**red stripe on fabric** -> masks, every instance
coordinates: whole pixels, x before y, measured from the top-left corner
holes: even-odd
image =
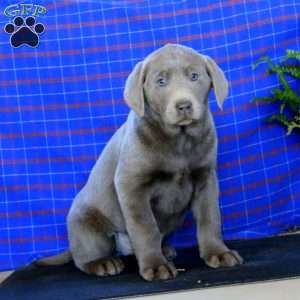
[[[220,3],[215,3],[206,5],[202,7],[198,7],[181,9],[173,11],[162,12],[150,14],[140,15],[134,15],[125,17],[113,18],[103,20],[87,21],[79,23],[70,23],[56,24],[47,26],[47,30],[70,29],[90,27],[112,25],[137,21],[149,20],[149,18],[153,19],[164,19],[164,18],[180,16],[192,14],[206,12],[211,10],[224,8],[232,6],[235,4],[243,3],[243,0],[234,0],[230,1],[224,1]],[[247,1],[252,2],[257,2],[257,0]]]
[[[55,163],[77,162],[84,161],[95,161],[98,156],[90,155],[82,155],[76,156],[71,157],[67,156],[45,157],[39,157],[23,159],[15,159],[17,158],[9,159],[2,159],[1,162],[4,165],[32,164]],[[228,169],[238,165],[241,165],[249,162],[253,162],[261,159],[261,153],[258,154],[247,156],[240,159],[233,160],[218,164],[218,170]],[[266,158],[278,155],[285,152],[286,148],[277,148],[270,151],[263,152],[264,159]],[[300,144],[289,145],[289,150],[300,150]]]
[[[238,159],[226,162],[227,163],[218,164],[218,168],[219,170],[232,168],[233,167],[239,165],[245,164],[251,162],[257,161],[262,159],[262,155],[263,153],[263,157],[266,158],[278,155],[285,152],[286,150],[286,148],[278,148],[274,149],[270,150],[272,151],[268,151],[254,155],[247,156],[240,159]],[[288,149],[291,150],[300,150],[300,144],[293,144],[295,145],[290,145]]]
[[[62,136],[66,136],[71,134],[86,135],[93,133],[104,132],[113,132],[117,129],[112,126],[110,127],[86,128],[75,129],[71,130],[63,130],[41,131],[27,132],[23,133],[19,132],[7,133],[0,133],[0,138],[10,139],[30,137],[35,137]],[[242,138],[245,138],[254,135],[259,129],[255,127],[254,129],[250,129],[242,132],[238,134],[226,134],[219,138],[219,143],[225,143]],[[273,124],[268,124],[270,125],[266,125],[259,127],[262,129],[269,129],[277,126]]]
[[[229,114],[240,112],[247,112],[252,109],[257,107],[258,106],[262,107],[263,106],[268,106],[268,103],[262,102],[251,102],[251,99],[248,103],[238,104],[239,105],[229,107],[222,110],[218,110],[213,112],[213,114],[216,118],[216,116],[220,117],[225,116]]]
[[[97,128],[84,128],[69,130],[61,130],[43,131],[39,131],[20,133],[0,133],[0,138],[13,139],[17,138],[36,137],[46,137],[53,136],[58,137],[58,136],[79,135],[86,135],[88,134],[102,132],[100,133],[109,132],[113,132],[117,129],[113,127],[99,127]]]
[[[274,44],[271,44],[266,46],[254,49],[253,49],[250,51],[239,52],[235,54],[229,56],[225,56],[218,58],[215,59],[218,64],[223,63],[228,61],[241,59],[249,56],[250,54],[253,58],[254,55],[257,55],[266,52],[271,49],[274,49]],[[295,38],[287,39],[278,43],[276,43],[276,47],[277,49],[281,47],[289,45],[289,44],[294,42],[297,41],[298,37],[293,37]]]
[[[247,215],[255,215],[259,214],[264,211],[269,210],[273,208],[279,207],[293,201],[298,201],[297,197],[300,197],[300,193],[296,193],[293,199],[290,197],[286,197],[278,199],[269,204],[248,209],[247,211]],[[222,221],[228,221],[239,218],[245,216],[245,211],[237,211],[229,214],[222,214]],[[0,244],[11,243],[25,243],[32,240],[31,236],[30,238],[13,238],[8,240],[6,239],[1,239]],[[45,210],[43,211],[32,211],[31,213],[26,211],[16,212],[18,216],[24,216],[36,214],[40,214],[45,215],[51,210]],[[46,241],[56,239],[56,236],[45,236],[41,237],[33,237],[33,240]],[[184,227],[189,227],[195,223],[190,220],[188,220],[184,223]],[[64,236],[58,236],[58,238],[63,240],[68,238]],[[67,214],[68,210],[67,208],[65,213]]]
[[[75,183],[77,184],[68,183],[54,184],[56,183],[51,184],[45,183],[41,183],[26,185],[20,185],[22,184],[16,185],[8,185],[0,186],[0,191],[11,191],[30,190],[39,190],[52,189],[61,190],[73,188],[80,188],[86,183],[84,182],[82,183]]]
[[[30,111],[42,110],[44,111],[48,110],[67,109],[79,109],[84,107],[88,107],[107,106],[114,104],[119,105],[126,105],[125,100],[121,99],[108,100],[100,99],[101,100],[87,101],[81,101],[74,103],[56,103],[40,105],[27,105],[6,107],[0,107],[0,112],[4,112],[7,113],[11,112]],[[212,112],[214,116],[222,116],[233,113],[233,112],[248,111],[252,108],[259,106],[263,106],[268,104],[266,103],[260,103],[248,102],[250,103],[245,103],[234,107],[226,108],[225,109]]]
[[[300,167],[293,170],[282,175],[278,175],[260,180],[249,183],[243,186],[225,189],[221,191],[221,196],[230,196],[242,192],[242,191],[255,189],[268,183],[270,184],[279,182],[289,177],[298,174],[300,171]],[[82,187],[86,182],[73,184],[68,183],[60,184],[43,184],[21,185],[10,185],[0,186],[0,191],[4,190],[8,191],[13,190],[13,191],[22,190],[28,190],[41,189],[39,190],[48,189],[56,189],[58,190],[63,189],[74,188],[72,187],[78,188]]]
[[[269,210],[273,208],[279,207],[288,203],[296,200],[300,200],[295,198],[300,197],[300,193],[296,193],[293,200],[290,196],[288,197],[281,198],[274,201],[269,204],[265,204],[265,205],[247,209],[247,214],[248,216],[252,215],[256,215],[259,214],[264,211]],[[236,211],[231,213],[222,215],[222,219],[223,221],[227,221],[239,218],[245,216],[245,211]]]
[[[120,77],[127,77],[129,74],[129,72],[114,72],[110,73],[99,73],[87,75],[81,75],[71,76],[60,78],[62,77],[50,78],[44,78],[28,79],[8,80],[4,80],[0,81],[0,86],[8,86],[18,84],[16,85],[27,84],[43,84],[45,83],[50,84],[54,84],[59,83],[63,81],[64,83],[69,82],[76,82],[86,80],[94,80],[108,78],[115,77],[113,78]]]
[[[125,100],[121,99],[107,100],[103,100],[85,101],[81,101],[74,103],[56,103],[40,105],[27,105],[17,106],[15,105],[10,107],[4,106],[6,107],[0,107],[0,112],[10,113],[24,111],[32,111],[41,110],[45,111],[49,110],[68,109],[79,109],[85,107],[89,107],[108,106],[113,104],[120,105],[126,105]],[[256,105],[262,106],[268,103],[253,103],[249,102],[235,107],[232,107],[221,110],[215,111],[213,113],[214,116],[222,116],[233,113],[233,112],[248,111],[252,108],[256,107]]]
[[[125,77],[129,75],[129,71],[123,72],[105,73],[101,73],[95,74],[88,76],[84,75],[80,76],[76,76],[64,77],[63,80],[64,82],[68,82],[84,80],[93,80],[105,78]],[[18,84],[23,84],[44,83],[53,84],[63,81],[60,77],[58,78],[32,79],[12,80],[4,80],[0,82],[0,86],[8,86]],[[239,58],[243,57],[247,57],[251,52],[244,52],[230,56],[218,58],[215,60],[219,63],[227,60],[228,61]],[[232,85],[236,85],[245,83],[245,82],[251,81],[251,77],[246,81],[243,77],[242,79],[230,82]],[[15,107],[9,108],[0,108],[0,112],[14,111],[18,111],[19,108]],[[252,53],[258,53],[263,52],[273,47],[274,46],[269,46],[271,47],[266,47],[260,48],[256,51],[252,52]],[[45,109],[54,109],[57,104],[58,108],[65,106],[61,103],[60,106],[57,103],[52,105],[48,105],[49,108],[45,105]],[[294,38],[283,42],[278,44],[277,46],[290,44],[289,43],[296,40],[298,38]],[[269,74],[261,74],[258,79],[266,78]],[[72,108],[81,107],[79,104],[77,107],[75,103],[69,106]],[[24,110],[30,110],[30,106],[25,106]],[[224,114],[224,112],[217,112],[216,115],[220,115]],[[85,104],[81,103],[82,107]],[[23,110],[24,105],[21,109]]]
[[[29,84],[45,84],[43,83],[51,84],[55,84],[63,81],[64,83],[69,82],[77,82],[86,80],[88,81],[92,80],[96,80],[106,78],[111,78],[122,77],[124,78],[128,76],[130,72],[128,71],[126,72],[121,72],[103,73],[99,73],[88,75],[68,76],[61,78],[62,77],[51,78],[47,78],[39,79],[41,78],[29,79],[6,80],[0,81],[0,86],[5,87],[5,86]],[[233,86],[242,84],[253,81],[253,75],[252,76],[240,78],[241,79],[231,80],[230,84]],[[254,78],[257,79],[261,79],[265,78],[270,75],[265,73],[260,73],[262,74],[257,74]]]
[[[14,53],[13,54],[7,53],[0,53],[0,59],[12,58],[18,58],[39,57],[37,56],[45,57],[58,56],[73,55],[85,53],[96,53],[104,51],[109,51],[126,49],[135,48],[143,48],[149,46],[154,46],[154,41],[144,41],[144,42],[125,44],[110,45],[106,47],[102,47],[86,48],[78,49],[60,50],[32,52]],[[197,39],[202,39],[220,36],[222,36],[227,33],[234,33],[251,28],[255,28],[263,25],[272,24],[278,22],[296,18],[300,16],[300,13],[297,14],[285,15],[263,20],[258,20],[254,22],[245,24],[238,25],[225,29],[204,33],[194,34],[173,38],[157,40],[155,41],[155,45],[160,46],[171,42],[175,43],[194,40]]]
[[[63,240],[67,240],[67,236],[56,235],[54,236],[42,236],[24,237],[15,238],[5,239],[0,239],[0,244],[20,244],[31,243],[34,241],[48,241]]]
[[[253,81],[254,78],[255,80],[255,81],[263,79],[269,76],[269,74],[263,73],[259,73],[261,74],[256,74],[248,77],[244,77],[239,79],[233,80],[230,81],[230,85],[233,86],[237,86]]]
[[[225,189],[221,192],[222,197],[223,196],[230,196],[237,193],[250,190],[255,189],[258,187],[263,186],[267,184],[277,183],[289,177],[297,174],[300,172],[300,168],[299,167],[286,173],[281,175],[278,175],[260,180],[249,183],[244,185],[245,186],[241,186]]]
[[[44,5],[46,6],[44,7],[48,10],[46,11],[53,9],[61,8],[62,7],[76,4],[77,3],[73,0],[65,0],[61,1],[54,1],[54,3]]]
[[[46,164],[57,163],[77,162],[86,161],[96,161],[98,156],[90,155],[82,155],[76,156],[71,157],[67,156],[45,157],[41,157],[22,159],[2,159],[1,162],[4,165],[35,164],[39,164],[48,163]],[[235,166],[257,161],[262,159],[261,153],[258,154],[247,156],[240,159],[233,160],[218,164],[218,170],[229,169]],[[285,152],[287,148],[277,148],[270,151],[263,152],[263,157],[266,158],[276,156]],[[300,144],[295,144],[288,147],[289,150],[300,150]]]
[[[9,165],[28,164],[32,164],[53,163],[64,163],[68,162],[89,161],[94,161],[98,158],[97,157],[93,155],[81,155],[79,156],[75,156],[71,157],[67,156],[63,156],[49,157],[41,158],[35,157],[37,158],[17,159],[3,159],[2,158],[1,163],[5,165],[7,164]]]
[[[0,112],[6,112],[11,113],[9,112],[31,111],[41,110],[45,111],[48,110],[69,109],[77,109],[85,107],[89,107],[108,106],[114,104],[125,104],[125,101],[122,99],[110,100],[106,100],[102,99],[104,100],[86,101],[82,101],[74,103],[57,103],[41,105],[24,105],[20,106],[4,107],[0,107]]]
[[[11,212],[0,212],[0,218],[6,218],[4,217],[11,218],[21,217],[40,216],[55,214],[58,215],[60,214],[65,215],[68,213],[69,209],[67,208],[57,208],[55,209],[43,209],[35,210],[21,211],[19,210]]]
[[[269,125],[264,125],[259,128],[255,128],[243,131],[238,134],[225,134],[219,137],[219,143],[226,143],[232,141],[234,141],[238,139],[245,138],[249,137],[257,133],[259,129],[271,129],[276,127],[276,125],[274,124],[267,124]]]

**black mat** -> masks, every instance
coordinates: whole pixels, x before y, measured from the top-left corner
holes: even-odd
[[[287,278],[300,276],[300,234],[287,236],[256,240],[233,241],[226,244],[238,250],[245,260],[245,265],[232,268],[211,269],[205,266],[203,261],[199,259],[197,249],[190,249],[179,252],[176,262],[177,267],[185,269],[176,279],[163,282],[145,282],[137,274],[137,266],[134,257],[125,258],[127,266],[125,272],[120,275],[113,277],[100,278],[86,275],[76,269],[72,263],[64,266],[54,267],[37,267],[31,266],[18,271],[8,278],[0,287],[0,299],[23,300],[74,300],[99,299],[112,298],[159,293],[173,291],[195,289],[216,286]]]

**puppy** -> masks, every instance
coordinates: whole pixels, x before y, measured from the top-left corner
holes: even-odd
[[[212,86],[220,109],[228,91],[228,83],[222,71],[210,57],[201,55],[189,47],[172,44],[168,44],[149,55],[146,59],[135,66],[126,83],[124,97],[131,110],[127,120],[112,137],[93,168],[86,184],[75,198],[67,218],[68,234],[70,245],[70,253],[65,253],[57,258],[43,259],[48,264],[64,262],[72,257],[77,267],[84,272],[101,276],[119,274],[125,266],[118,254],[128,255],[133,253],[137,258],[140,275],[147,281],[158,279],[164,280],[173,278],[177,275],[177,271],[170,258],[174,252],[164,244],[165,238],[181,225],[188,210],[192,210],[196,223],[200,254],[208,266],[215,268],[222,266],[234,266],[242,263],[242,259],[236,251],[228,249],[222,240],[220,229],[220,216],[218,204],[219,191],[216,170],[217,141],[214,123],[208,105],[208,95]]]

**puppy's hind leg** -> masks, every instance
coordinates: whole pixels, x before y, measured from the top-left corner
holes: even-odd
[[[85,213],[78,218],[69,218],[68,227],[71,253],[75,264],[80,270],[88,274],[93,274],[99,276],[115,275],[120,273],[124,269],[124,265],[121,259],[113,256],[115,248],[115,241],[113,235],[112,225],[108,219],[96,208],[90,208],[85,211]]]

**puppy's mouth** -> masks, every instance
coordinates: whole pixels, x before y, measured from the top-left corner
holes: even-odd
[[[181,116],[178,116],[178,118],[176,122],[176,125],[181,127],[184,126],[189,126],[193,125],[199,121],[198,117],[196,113],[185,113]]]
[[[177,121],[177,125],[182,126],[187,126],[193,123],[193,120],[191,119],[186,119],[182,120],[178,122]]]

